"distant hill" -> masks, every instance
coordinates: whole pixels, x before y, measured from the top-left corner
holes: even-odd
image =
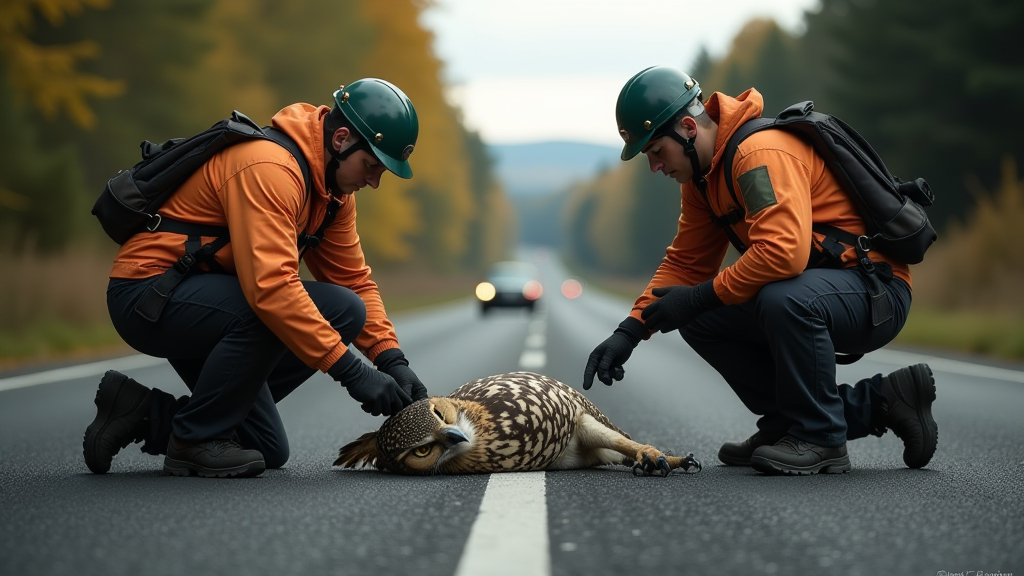
[[[619,162],[620,147],[588,143],[560,141],[519,144],[492,145],[487,148],[496,160],[496,172],[510,197],[537,196],[556,192],[575,182],[587,180],[604,168],[613,166]]]

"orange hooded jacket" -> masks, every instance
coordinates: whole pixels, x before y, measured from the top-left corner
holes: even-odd
[[[739,145],[734,160],[733,175],[726,175],[722,164],[726,142],[745,121],[761,116],[764,100],[756,90],[750,89],[735,99],[715,92],[705,104],[706,113],[719,125],[712,162],[707,174],[709,207],[691,180],[681,186],[681,211],[676,235],[663,260],[645,291],[636,301],[630,315],[638,320],[642,310],[657,298],[651,294],[652,288],[674,285],[696,285],[713,278],[716,295],[726,304],[738,304],[751,300],[765,284],[798,276],[806,267],[812,245],[812,237],[821,242],[822,236],[812,232],[812,223],[828,224],[856,235],[865,233],[865,225],[856,208],[810,144],[793,135],[780,130],[764,130],[751,135]],[[742,210],[746,219],[732,226],[747,249],[732,266],[720,269],[729,245],[727,235],[711,219],[712,215],[723,216],[736,208]],[[749,173],[754,178],[768,176],[773,194],[747,198],[741,178]],[[873,252],[872,259],[892,264],[894,275],[911,284],[909,266]],[[856,250],[851,247],[842,256],[843,267],[857,266]],[[736,206],[725,182],[725,177],[732,177],[740,206]],[[753,211],[745,204],[753,200]]]
[[[309,163],[312,181],[312,198],[308,200],[299,162],[284,148],[271,141],[256,140],[238,144],[219,152],[192,175],[160,209],[162,215],[181,221],[229,227],[231,242],[214,255],[224,270],[237,276],[246,299],[261,321],[307,365],[325,372],[348,348],[337,332],[320,313],[300,282],[297,242],[300,232],[314,233],[323,220],[331,197],[324,183],[325,163],[323,118],[331,109],[296,103],[279,111],[271,123],[296,141]],[[352,195],[341,198],[342,205],[319,246],[306,252],[304,258],[310,272],[319,281],[347,287],[360,296],[366,306],[367,322],[354,344],[372,361],[382,351],[398,346],[395,330],[387,317],[377,286],[365,261],[356,229],[356,202]],[[141,279],[161,274],[183,256],[185,237],[177,233],[138,233],[118,250],[110,276],[114,278]]]

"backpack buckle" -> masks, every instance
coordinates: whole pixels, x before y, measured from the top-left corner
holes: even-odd
[[[173,268],[182,274],[187,274],[192,267],[197,263],[196,257],[191,253],[186,253],[174,264]]]
[[[158,212],[149,217],[152,223],[155,219],[155,223],[145,225],[145,229],[150,232],[155,232],[159,227],[162,222],[162,217]]]

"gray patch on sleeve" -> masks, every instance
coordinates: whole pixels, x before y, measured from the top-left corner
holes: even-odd
[[[769,175],[767,166],[762,165],[752,169],[739,176],[737,180],[746,206],[748,215],[754,215],[765,208],[778,204],[777,199]]]

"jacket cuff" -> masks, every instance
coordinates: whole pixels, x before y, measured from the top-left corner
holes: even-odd
[[[348,346],[339,340],[338,344],[313,367],[316,369],[326,373],[332,365],[336,363],[345,353],[349,351]]]
[[[374,358],[373,362],[377,369],[385,372],[393,366],[399,364],[408,366],[409,363],[403,352],[398,348],[391,348],[383,351]]]
[[[646,327],[642,321],[630,316],[619,324],[615,332],[623,334],[629,339],[635,347],[643,340],[650,336],[650,332]]]
[[[377,356],[387,350],[398,348],[398,344],[397,340],[391,339],[386,339],[377,343],[364,352],[364,353],[370,361],[376,363]]]

